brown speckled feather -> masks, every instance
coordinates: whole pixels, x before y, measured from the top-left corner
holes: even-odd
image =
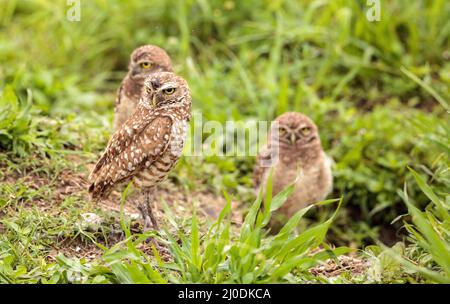
[[[115,112],[119,111],[118,110],[118,106],[120,105],[123,92],[124,86],[124,85],[123,81],[122,81],[118,89],[116,94],[115,105]]]
[[[118,184],[130,181],[134,176],[138,172],[144,167],[149,167],[155,160],[160,155],[166,150],[170,142],[172,123],[172,119],[168,116],[158,116],[141,106],[134,114],[111,138],[104,152],[95,167],[90,176],[91,184],[89,191],[94,199],[103,197],[108,195],[112,189]]]

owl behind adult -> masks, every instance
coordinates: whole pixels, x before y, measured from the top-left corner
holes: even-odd
[[[139,102],[142,89],[146,77],[154,73],[161,72],[171,72],[173,71],[171,59],[165,50],[155,45],[145,45],[137,48],[131,53],[127,74],[123,80],[118,90],[115,103],[115,113],[113,127],[114,127],[114,131],[119,129],[135,110]]]
[[[312,120],[302,113],[292,112],[287,112],[276,118],[278,130],[278,136],[273,136],[274,132],[269,135],[268,145],[260,150],[254,172],[254,180],[255,188],[263,187],[263,192],[266,187],[271,166],[269,166],[271,157],[276,161],[273,165],[273,175],[272,180],[273,194],[274,196],[296,180],[294,191],[284,204],[272,215],[271,227],[274,232],[278,231],[286,221],[300,209],[314,203],[325,199],[332,189],[332,181],[331,160],[323,151],[317,127]],[[274,158],[277,154],[278,160]],[[278,154],[276,151],[278,146]]]

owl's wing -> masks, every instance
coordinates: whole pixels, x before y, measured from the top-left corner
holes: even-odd
[[[106,148],[97,163],[90,175],[89,178],[91,181],[95,180],[98,172],[106,163],[124,151],[131,143],[147,126],[151,124],[155,118],[152,118],[148,116],[143,116],[142,112],[136,111],[118,130],[114,132],[109,141]]]
[[[114,130],[118,130],[120,126],[122,114],[121,116],[120,112],[121,102],[122,102],[124,91],[124,84],[125,80],[123,80],[120,85],[120,86],[117,91],[116,94],[114,109],[114,115],[113,126]]]
[[[116,95],[115,104],[115,111],[117,112],[118,105],[121,103],[121,98],[123,93],[124,87],[124,82],[123,80],[120,86],[117,91]]]
[[[152,117],[143,124],[144,118],[139,122],[135,122],[130,118],[118,131],[114,133],[101,157],[97,163],[89,178],[92,183],[88,189],[94,199],[97,198],[107,196],[114,187],[118,184],[129,181],[142,167],[148,167],[162,154],[166,151],[169,146],[171,138],[172,119],[168,116]]]
[[[265,173],[267,169],[267,167],[263,165],[269,161],[271,157],[271,152],[269,147],[265,146],[264,146],[260,151],[256,159],[256,163],[254,167],[253,175],[253,179],[254,187],[255,191],[259,191],[259,186],[260,188]]]

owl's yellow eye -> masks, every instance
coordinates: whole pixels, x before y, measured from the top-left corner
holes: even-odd
[[[278,131],[279,131],[279,135],[282,136],[284,136],[287,132],[287,131],[284,127],[280,127]]]
[[[172,95],[175,91],[177,89],[173,88],[168,88],[163,90],[164,94],[168,95]]]
[[[141,68],[146,69],[147,69],[151,67],[151,63],[149,62],[144,62],[140,63]]]
[[[303,136],[306,136],[310,134],[311,130],[312,129],[308,127],[304,127],[300,129],[301,132]]]

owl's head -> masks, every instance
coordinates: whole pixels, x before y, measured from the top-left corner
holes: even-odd
[[[143,91],[142,93],[143,101],[152,107],[157,108],[171,105],[175,106],[183,104],[191,104],[191,94],[186,80],[176,74],[169,72],[161,72],[159,73],[155,73],[149,76],[145,79]]]
[[[275,119],[274,127],[278,127],[278,139],[281,144],[286,145],[292,147],[299,148],[308,147],[316,145],[320,145],[320,138],[318,133],[318,129],[314,122],[310,118],[305,115],[301,113],[295,112],[288,112],[281,115]]]
[[[136,78],[141,77],[145,77],[155,72],[164,72],[162,71],[172,72],[173,71],[171,59],[170,58],[166,51],[159,47],[154,45],[146,45],[138,47],[134,50],[130,57],[129,70],[131,77]]]

